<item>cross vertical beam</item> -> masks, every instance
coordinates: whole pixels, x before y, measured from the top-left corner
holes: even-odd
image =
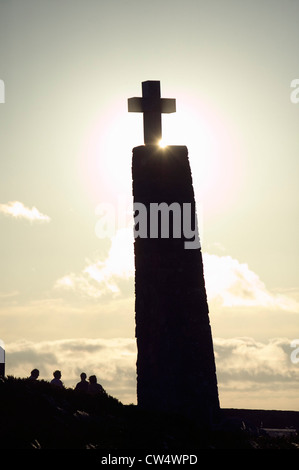
[[[172,113],[176,111],[176,99],[167,99],[161,98],[160,81],[146,81],[142,83],[142,98],[132,98],[128,99],[128,112],[139,112],[143,113],[144,141],[145,145],[150,144],[157,145],[162,137],[162,126],[161,113]]]
[[[144,143],[157,143],[162,137],[162,125],[161,112],[159,108],[160,101],[161,97],[160,86],[160,82],[156,81],[152,82],[147,81],[142,83],[142,92],[143,98],[147,100],[146,106],[144,108],[143,122],[144,132]]]

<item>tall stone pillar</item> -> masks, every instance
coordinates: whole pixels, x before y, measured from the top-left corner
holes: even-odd
[[[201,250],[196,240],[191,244],[190,232],[185,229],[188,225],[188,213],[191,213],[192,229],[196,227],[197,220],[192,179],[187,150],[186,146],[169,146],[163,149],[157,145],[144,145],[133,149],[132,173],[135,216],[135,302],[136,336],[138,353],[137,360],[137,391],[138,407],[177,413],[197,418],[204,424],[209,424],[219,409],[218,391],[212,337],[205,286]],[[178,218],[172,226],[175,216],[169,218],[170,233],[168,238],[153,226],[156,222],[152,209],[163,203],[170,209],[173,203],[181,208],[181,235],[178,236]],[[146,208],[146,226],[139,227],[145,221],[138,217],[140,205]],[[160,222],[165,224],[166,210]],[[147,237],[143,236],[146,227]],[[173,213],[169,210],[168,215]]]

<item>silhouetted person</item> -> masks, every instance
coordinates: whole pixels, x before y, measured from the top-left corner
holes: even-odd
[[[61,377],[61,372],[58,370],[57,370],[53,372],[54,379],[52,379],[51,384],[62,388],[63,386],[63,384],[61,380],[60,381]]]
[[[83,371],[80,375],[81,379],[81,381],[76,384],[75,390],[78,391],[82,391],[87,392],[88,390],[89,384],[87,380],[86,379],[87,376],[86,375]]]
[[[97,379],[95,375],[93,375],[89,377],[89,381],[88,392],[93,395],[98,394],[104,394],[105,392],[104,388],[99,384],[97,383]]]
[[[31,374],[29,378],[29,380],[37,380],[39,376],[39,370],[37,369],[33,369],[31,372]]]

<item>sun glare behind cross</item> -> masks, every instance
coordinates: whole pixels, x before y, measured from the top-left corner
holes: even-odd
[[[168,145],[166,143],[162,138],[158,143],[159,147],[164,148]]]

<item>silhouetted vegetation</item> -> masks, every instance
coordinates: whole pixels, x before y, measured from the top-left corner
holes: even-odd
[[[149,449],[176,452],[189,450],[210,449],[291,449],[299,448],[298,434],[290,437],[271,438],[258,430],[255,426],[248,426],[238,418],[230,419],[226,417],[215,429],[204,432],[198,428],[196,424],[180,416],[144,411],[133,405],[124,405],[114,398],[106,394],[100,394],[96,396],[66,388],[60,389],[44,381],[34,381],[9,377],[0,380],[0,447],[7,449],[103,449],[107,450],[128,449]]]

